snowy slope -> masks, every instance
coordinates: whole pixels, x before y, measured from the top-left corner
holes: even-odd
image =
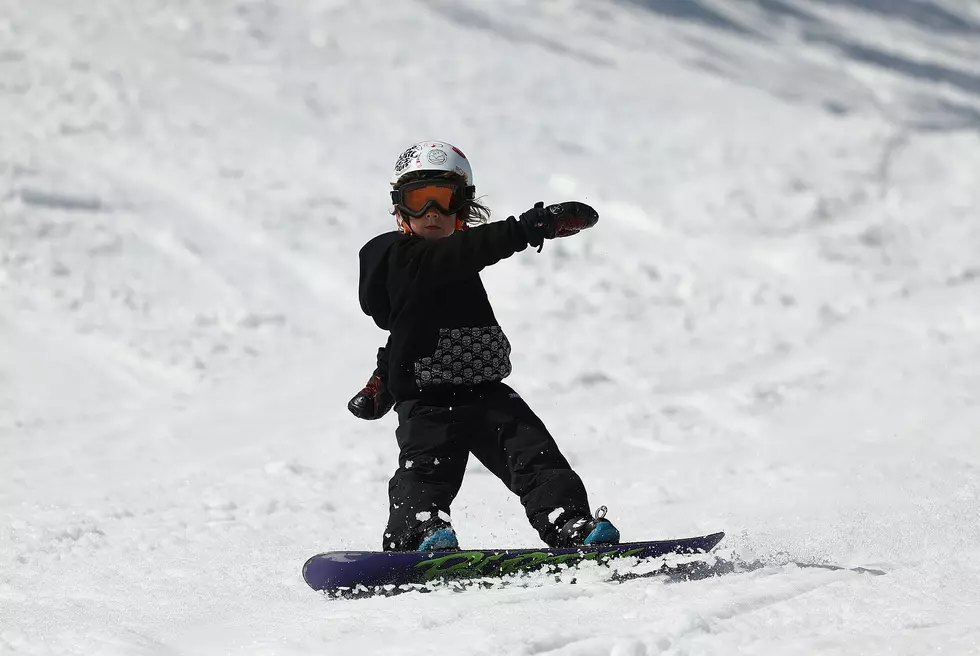
[[[980,3],[965,0],[501,1],[211,0],[0,1],[0,652],[37,654],[428,653],[435,646],[468,654],[841,653],[980,653],[980,93]],[[377,548],[386,513],[386,483],[396,464],[392,418],[360,423],[343,408],[367,377],[382,335],[357,308],[356,249],[392,223],[385,204],[388,168],[402,148],[420,138],[444,138],[462,147],[473,162],[479,190],[500,218],[543,200],[584,199],[601,211],[596,230],[511,258],[483,274],[499,317],[515,348],[513,384],[544,419],[591,491],[630,540],[727,530],[722,555],[770,564],[750,573],[673,585],[647,580],[614,585],[586,570],[578,584],[419,595],[353,602],[327,601],[307,589],[298,574],[307,555],[332,548]],[[454,523],[466,545],[505,546],[537,544],[516,500],[475,464],[454,507]],[[879,567],[886,576],[797,568],[794,561]]]

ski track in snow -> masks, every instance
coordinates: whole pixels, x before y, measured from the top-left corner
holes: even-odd
[[[962,2],[719,2],[412,0],[401,3],[105,0],[92,4],[0,0],[0,643],[0,654],[420,654],[446,648],[465,654],[636,656],[649,654],[980,653],[980,236],[980,89],[976,74],[980,9]],[[499,219],[541,201],[579,198],[595,205],[603,218],[593,231],[509,259],[483,273],[499,319],[515,348],[513,384],[539,413],[627,540],[728,532],[719,554],[765,567],[681,584],[645,578],[613,584],[604,569],[583,565],[574,584],[530,578],[526,585],[348,601],[326,599],[305,587],[299,568],[316,551],[378,547],[395,458],[394,419],[359,423],[343,407],[368,376],[383,335],[356,306],[357,248],[390,225],[385,191],[392,156],[420,137],[449,139],[472,158],[479,188]],[[473,463],[452,514],[463,545],[501,547],[538,544],[517,500]],[[793,562],[879,568],[884,576],[798,567]]]

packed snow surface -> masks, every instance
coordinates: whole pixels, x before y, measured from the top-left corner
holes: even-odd
[[[980,4],[974,0],[460,0],[170,0],[0,0],[0,654],[519,654],[639,656],[643,654],[980,653]],[[357,307],[357,249],[393,224],[387,206],[388,169],[407,144],[441,138],[462,147],[473,164],[478,191],[500,219],[541,201],[585,200],[601,212],[596,229],[513,256],[483,274],[498,316],[514,347],[512,384],[540,415],[627,541],[728,532],[718,554],[765,568],[680,584],[645,578],[618,584],[586,566],[576,581],[347,601],[324,598],[302,582],[301,563],[320,550],[379,549],[396,455],[393,415],[375,423],[356,420],[344,408],[370,375],[383,335]],[[473,462],[452,516],[465,548],[539,545],[516,498]],[[884,570],[884,576],[793,565],[823,563]]]

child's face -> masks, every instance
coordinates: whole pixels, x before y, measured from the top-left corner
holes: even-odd
[[[413,233],[426,239],[439,239],[454,234],[456,227],[456,215],[447,215],[434,208],[430,208],[424,215],[418,218],[409,218],[409,222]]]

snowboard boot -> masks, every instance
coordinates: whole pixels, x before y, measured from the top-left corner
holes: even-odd
[[[418,547],[416,551],[455,551],[459,550],[458,540],[454,530],[447,522],[440,521],[424,531]]]
[[[594,517],[587,517],[573,518],[567,521],[559,531],[558,547],[566,547],[596,545],[609,545],[620,544],[620,534],[617,528],[605,517],[607,509],[604,505],[597,509]]]

